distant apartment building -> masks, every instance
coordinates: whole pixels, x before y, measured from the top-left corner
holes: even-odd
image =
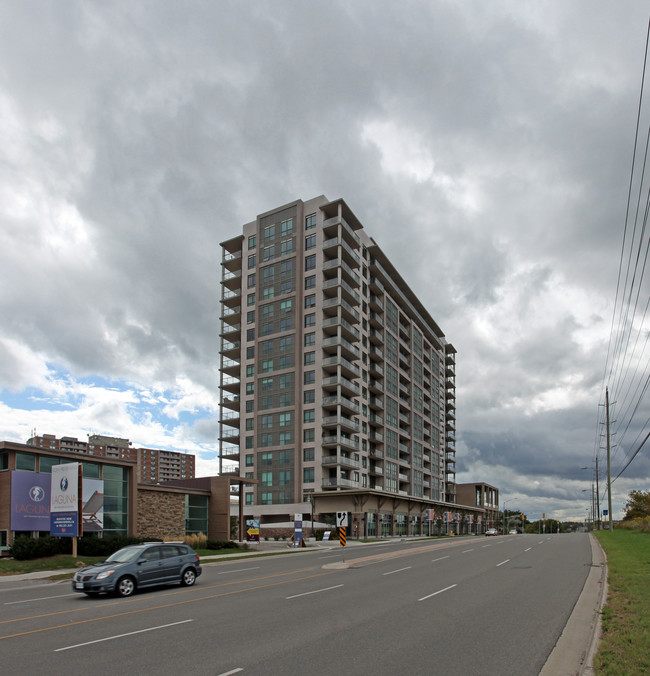
[[[259,481],[243,488],[244,513],[261,517],[264,524],[293,519],[294,513],[321,514],[347,510],[359,534],[372,535],[427,532],[426,519],[456,512],[455,452],[455,349],[425,307],[342,199],[331,201],[322,196],[305,202],[299,200],[260,215],[242,228],[242,233],[222,243],[220,362],[221,414],[219,423],[220,472]]]
[[[27,445],[43,449],[84,454],[131,461],[136,462],[138,467],[138,481],[145,483],[157,483],[165,481],[184,479],[190,479],[195,477],[195,455],[159,449],[134,448],[128,439],[101,435],[89,435],[87,441],[81,441],[74,437],[65,436],[58,438],[54,435],[45,434],[40,436],[33,436],[27,441]]]
[[[488,528],[499,526],[499,489],[486,483],[479,482],[475,483],[465,483],[457,485],[457,498],[459,503],[466,505],[471,505],[483,509],[485,514],[485,527]]]

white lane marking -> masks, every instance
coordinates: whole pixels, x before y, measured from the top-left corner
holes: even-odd
[[[55,649],[54,652],[59,652],[107,641],[156,630],[178,625],[185,623],[192,622],[192,619],[182,621],[148,628],[127,633],[103,638],[83,643],[68,646],[61,648]]]
[[[498,567],[505,564],[506,563],[510,561],[510,559],[507,559],[505,560],[500,563],[495,566]]]
[[[469,550],[465,550],[460,553],[466,553],[474,551],[474,549],[467,549]]]
[[[218,573],[219,575],[224,574],[228,574],[241,572],[259,569],[261,567],[252,567],[250,568],[233,570],[220,572]]]
[[[67,594],[53,596],[43,597],[36,598],[19,601],[5,602],[4,605],[9,605],[23,603],[28,603],[34,601],[47,600],[56,598],[60,598],[70,596],[77,596],[76,592],[75,593]]]
[[[544,541],[539,541],[538,544],[542,544],[543,542]]]
[[[409,569],[412,567],[408,566],[410,567],[407,567],[384,573],[383,575],[389,575],[395,573],[404,571]]]
[[[492,546],[489,544],[485,544],[487,545],[483,545],[483,549],[484,548]]]
[[[338,553],[337,555],[323,556],[317,558],[319,559],[324,559],[335,558],[339,558],[339,557]]]
[[[446,556],[445,556],[432,560],[432,562],[435,562],[450,558],[450,556],[448,555]]]
[[[334,589],[344,586],[342,583],[341,585],[337,585],[332,587],[316,590],[287,597],[286,596],[286,600],[308,595],[313,594],[319,593],[324,591],[328,591]]]
[[[217,675],[220,676],[230,676],[233,674],[243,671],[243,668],[237,668],[224,673]]]
[[[533,548],[531,547],[528,548],[524,550],[526,552],[531,550]]]
[[[418,601],[422,601],[452,589],[458,585],[454,584],[450,586],[435,592],[427,596],[418,599]]]

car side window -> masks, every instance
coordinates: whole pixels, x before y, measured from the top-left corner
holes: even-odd
[[[163,549],[162,556],[164,558],[169,558],[179,556],[181,552],[177,546],[170,545],[166,545],[162,547],[162,551]]]
[[[153,561],[161,559],[161,548],[156,547],[145,550],[142,554],[142,558],[148,561]]]

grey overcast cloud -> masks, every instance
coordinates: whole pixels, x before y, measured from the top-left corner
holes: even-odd
[[[258,214],[299,198],[344,198],[457,348],[457,481],[485,481],[499,487],[509,509],[520,509],[531,518],[585,519],[590,504],[594,461],[599,444],[608,364],[646,46],[649,6],[646,1],[347,1],[274,0],[242,2],[154,1],[60,2],[8,0],[0,6],[0,439],[24,442],[35,432],[82,437],[94,433],[127,437],[137,445],[195,453],[199,476],[217,473],[220,242],[235,235]],[[649,402],[639,395],[636,415],[620,410],[611,474],[617,476],[642,439]],[[620,518],[628,491],[650,487],[649,451],[644,446],[613,485],[614,516]],[[644,376],[649,370],[642,357],[632,357]],[[647,118],[641,124],[639,149],[645,145]]]

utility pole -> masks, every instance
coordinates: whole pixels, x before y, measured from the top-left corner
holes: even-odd
[[[608,504],[608,512],[609,530],[611,534],[613,529],[612,520],[612,508],[611,485],[611,472],[610,449],[610,429],[609,406],[609,400],[608,389],[606,386],[606,432],[607,454],[607,482]]]
[[[596,453],[596,516],[596,530],[600,530],[600,510],[599,489],[599,480],[598,457],[598,453]]]

